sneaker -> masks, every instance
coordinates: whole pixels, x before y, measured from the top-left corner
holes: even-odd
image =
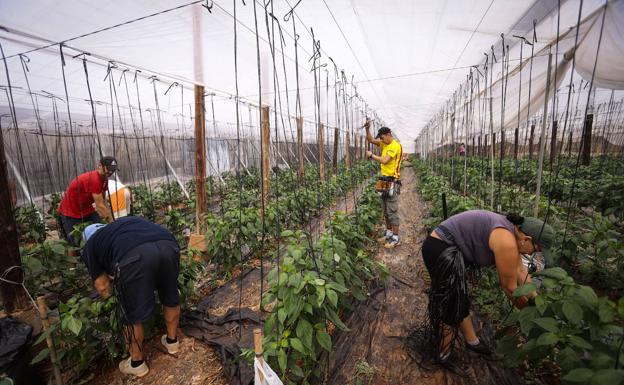
[[[379,238],[377,238],[377,242],[380,244],[384,244],[388,242],[389,238],[390,237],[388,237],[384,235],[385,236],[383,236]]]
[[[167,336],[166,334],[161,337],[161,341],[162,345],[166,348],[168,353],[171,354],[176,354],[179,350],[179,337],[176,342],[172,343],[168,343],[167,340]]]
[[[391,238],[393,234],[392,231],[388,230],[385,230],[384,235],[376,240],[380,244],[384,244]]]
[[[390,237],[392,238],[388,239],[384,246],[387,249],[393,249],[398,246],[400,245],[400,241],[398,237]]]
[[[495,352],[487,345],[482,341],[481,341],[476,345],[472,345],[466,342],[466,348],[470,351],[483,355],[488,356],[494,355]]]
[[[142,377],[149,373],[149,368],[144,361],[142,364],[137,367],[131,367],[131,357],[126,358],[128,359],[122,360],[119,364],[119,369],[122,373],[136,376],[137,377]]]

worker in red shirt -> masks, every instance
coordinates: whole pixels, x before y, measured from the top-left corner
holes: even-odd
[[[72,180],[59,206],[61,230],[69,244],[73,246],[79,246],[78,242],[72,238],[71,233],[75,225],[86,222],[99,223],[103,217],[106,222],[112,222],[113,218],[110,210],[106,205],[103,194],[107,189],[107,179],[117,171],[117,162],[114,157],[106,156],[101,158],[99,164],[95,170],[81,174]]]

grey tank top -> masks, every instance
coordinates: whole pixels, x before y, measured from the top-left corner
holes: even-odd
[[[495,265],[495,257],[489,246],[489,240],[491,232],[497,228],[504,228],[515,234],[515,226],[503,215],[484,210],[471,210],[453,216],[442,222],[435,230],[438,235],[445,241],[450,244],[456,245],[462,253],[467,263],[483,267]]]

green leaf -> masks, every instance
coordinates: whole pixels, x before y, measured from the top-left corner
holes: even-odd
[[[300,366],[295,365],[290,368],[290,369],[293,374],[298,377],[301,378],[305,377],[305,374],[301,368]]]
[[[314,331],[311,324],[304,318],[300,318],[297,323],[296,332],[297,336],[309,350],[313,350],[313,339]]]
[[[71,315],[68,315],[66,319],[66,323],[65,325],[67,329],[68,329],[77,336],[79,335],[82,328],[82,322],[81,320],[76,318]]]
[[[615,317],[615,310],[607,304],[605,303],[601,303],[598,312],[601,322],[606,323],[612,323]]]
[[[550,332],[545,332],[538,337],[537,341],[537,345],[542,346],[554,345],[555,344],[559,341],[559,337],[554,333]]]
[[[326,289],[326,295],[329,300],[334,307],[337,307],[338,299],[337,293],[331,289],[327,288],[329,289]]]
[[[284,307],[280,307],[278,311],[278,321],[282,324],[283,324],[287,316],[287,312],[285,308]]]
[[[31,364],[35,364],[41,361],[46,358],[49,354],[49,347],[48,349],[47,347],[42,350],[32,359]]]
[[[332,322],[338,329],[345,331],[349,331],[349,328],[343,323],[339,317],[335,312],[335,311],[329,308],[326,308],[325,314]]]
[[[298,338],[291,338],[289,342],[292,347],[296,350],[305,355],[306,354],[307,354],[303,344],[302,343]]]
[[[321,307],[325,298],[326,292],[325,287],[321,286],[317,286],[316,288],[317,296],[317,304],[320,308]]]
[[[278,354],[278,362],[280,369],[282,373],[285,373],[287,366],[287,357],[285,349],[279,349]]]
[[[336,291],[341,293],[345,293],[348,292],[348,289],[344,287],[344,286],[337,282],[331,282],[326,285],[326,286]]]
[[[315,280],[314,278],[314,284],[318,286],[324,286],[325,284],[325,280],[320,278],[316,278]]]
[[[55,323],[51,325],[50,326],[46,331],[42,332],[33,344],[34,345],[36,345],[44,341],[50,334],[56,330],[59,324],[57,323]]]
[[[618,302],[617,306],[617,310],[620,317],[624,318],[624,297],[621,297]]]
[[[598,300],[598,298],[594,290],[590,287],[581,285],[578,290],[578,294],[581,299],[587,304],[591,306],[593,306],[597,304]]]
[[[521,332],[527,335],[534,326],[535,325],[532,321],[540,315],[538,311],[535,307],[527,306],[522,309],[519,313],[518,317],[518,321],[520,325]]]
[[[591,367],[598,369],[598,368],[602,368],[606,369],[608,368],[612,368],[614,364],[614,355],[613,357],[600,351],[592,352],[591,359]]]
[[[580,360],[580,355],[575,350],[568,346],[567,346],[558,353],[556,357],[557,362],[564,372],[568,370],[571,370],[580,366],[581,361]]]
[[[561,379],[565,381],[573,383],[584,383],[590,380],[594,373],[591,369],[585,368],[577,368],[572,370]]]
[[[559,331],[558,323],[557,322],[554,318],[549,317],[546,317],[542,318],[538,318],[533,320],[534,323],[546,330],[551,332],[556,333]]]
[[[58,256],[63,256],[66,254],[66,250],[64,246],[62,244],[58,243],[51,243],[50,246],[51,251]]]
[[[608,369],[603,369],[595,372],[591,380],[590,385],[618,385],[622,383],[622,379],[624,379],[624,370]]]
[[[327,333],[323,331],[319,331],[316,335],[316,338],[318,342],[326,351],[331,352],[332,348],[332,343],[331,338]]]
[[[568,320],[573,324],[578,324],[583,318],[583,311],[581,307],[575,302],[571,301],[567,301],[563,303],[562,309],[563,313]]]
[[[542,315],[543,315],[548,305],[546,301],[542,296],[538,295],[539,296],[535,297],[535,305],[541,316]]]
[[[555,267],[551,268],[545,269],[544,270],[534,273],[534,275],[539,276],[543,276],[552,278],[560,280],[563,279],[568,276],[568,275],[565,270],[559,267]]]
[[[587,341],[581,337],[572,335],[568,337],[571,344],[580,348],[588,350],[592,350],[593,349],[593,345],[592,345]]]
[[[513,293],[513,297],[518,297],[525,296],[536,291],[536,287],[535,284],[531,283],[527,283],[517,288]]]

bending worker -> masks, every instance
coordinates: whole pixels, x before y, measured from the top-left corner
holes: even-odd
[[[522,262],[521,254],[532,254],[540,252],[547,258],[554,234],[552,228],[537,218],[520,216],[512,214],[506,216],[485,210],[471,210],[453,216],[442,222],[425,240],[422,247],[422,256],[431,278],[431,290],[429,294],[428,319],[432,337],[431,346],[438,346],[438,356],[434,358],[444,366],[453,371],[457,369],[450,358],[453,345],[457,336],[457,329],[461,330],[468,350],[483,354],[491,354],[492,350],[477,338],[470,315],[470,308],[465,273],[467,264],[477,267],[495,266],[498,273],[501,287],[517,308],[523,308],[537,293],[515,298],[511,296],[518,286],[531,282],[531,278]]]
[[[400,180],[400,170],[402,158],[402,146],[393,136],[391,130],[387,127],[381,127],[374,139],[370,133],[370,122],[368,119],[364,126],[366,130],[367,141],[381,148],[381,156],[374,155],[370,150],[366,153],[368,158],[380,163],[381,173],[381,179],[390,184],[391,188],[380,191],[382,198],[382,202],[386,228],[384,236],[377,241],[384,243],[384,247],[391,249],[394,248],[400,244],[399,235],[399,227],[400,223],[399,210]]]
[[[86,242],[82,254],[83,261],[86,265],[98,293],[104,298],[110,296],[113,284],[120,305],[123,311],[123,322],[127,325],[125,336],[128,341],[130,357],[119,363],[119,368],[122,373],[143,377],[150,370],[144,360],[143,349],[144,330],[142,323],[150,319],[155,307],[154,291],[157,291],[162,305],[167,332],[161,338],[161,342],[170,354],[176,354],[179,348],[177,334],[180,312],[180,299],[177,285],[179,272],[180,252],[178,244],[174,236],[165,228],[139,217],[123,217],[109,224],[94,224],[86,227],[83,236]]]
[[[68,243],[72,246],[79,246],[78,242],[72,238],[71,233],[75,225],[86,222],[100,223],[102,218],[107,222],[113,221],[110,210],[106,206],[103,194],[107,189],[107,179],[115,173],[117,169],[117,162],[114,157],[106,156],[101,158],[100,162],[95,170],[81,174],[72,180],[65,193],[61,201],[58,209],[60,221],[60,229]]]

